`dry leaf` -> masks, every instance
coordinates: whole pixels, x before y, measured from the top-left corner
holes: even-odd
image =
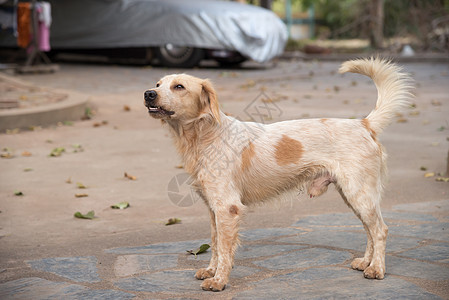
[[[69,184],[73,183],[72,182],[71,177],[69,177],[65,182]]]
[[[13,150],[9,148],[4,148],[3,147],[2,152],[0,155],[1,158],[12,158],[14,157]]]
[[[80,194],[75,194],[76,199],[77,198],[88,197],[88,194],[84,193],[78,193]]]
[[[175,218],[170,218],[166,224],[165,223],[166,227],[168,225],[178,224],[181,223],[181,219]]]
[[[245,89],[247,89],[255,86],[256,84],[256,82],[254,80],[248,79],[245,84],[241,85],[240,88]]]
[[[435,173],[433,172],[427,172],[429,173],[425,173],[424,176],[426,178],[434,177],[435,175]]]
[[[86,189],[87,187],[83,184],[79,182],[77,182],[77,187],[80,189]]]
[[[124,105],[123,110],[126,111],[130,111],[131,109],[128,105]]]
[[[137,180],[137,177],[129,174],[126,172],[124,173],[124,177],[129,179],[132,180]]]
[[[32,155],[31,152],[25,151],[23,153],[22,151],[22,156],[26,157],[30,157]]]
[[[435,180],[439,182],[449,182],[449,177],[437,177]]]
[[[439,101],[435,100],[431,100],[431,104],[434,106],[440,106],[443,104]]]

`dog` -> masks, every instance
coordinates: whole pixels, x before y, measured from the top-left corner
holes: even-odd
[[[334,184],[344,201],[361,221],[367,234],[368,240],[364,256],[353,260],[351,268],[363,271],[366,278],[383,279],[385,274],[385,252],[388,229],[382,218],[380,204],[387,173],[386,161],[387,153],[377,138],[400,110],[409,105],[411,84],[409,75],[402,72],[400,67],[380,57],[345,61],[339,69],[340,73],[351,72],[369,76],[375,83],[378,93],[376,106],[365,119],[307,119],[284,121],[266,125],[253,122],[242,122],[225,114],[220,110],[216,92],[208,79],[200,79],[184,74],[167,75],[158,81],[155,88],[144,91],[144,103],[151,117],[162,120],[168,127],[178,151],[182,158],[185,170],[192,176],[192,185],[209,209],[211,225],[211,242],[212,256],[208,267],[200,269],[194,276],[203,281],[201,288],[210,291],[222,291],[228,282],[238,242],[239,224],[248,206],[277,198],[290,190],[299,189],[307,192],[312,198],[325,193],[330,183]]]

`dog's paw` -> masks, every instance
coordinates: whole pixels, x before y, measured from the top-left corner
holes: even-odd
[[[351,266],[351,268],[357,270],[364,271],[369,265],[371,263],[363,258],[356,258],[352,261]]]
[[[368,266],[364,271],[364,277],[370,279],[380,279],[378,280],[384,279],[385,273],[385,268],[384,268],[377,266]]]
[[[213,277],[215,274],[214,270],[209,269],[205,268],[202,268],[198,270],[195,275],[195,278],[199,280],[202,280]]]
[[[204,281],[201,285],[202,289],[206,291],[212,291],[216,292],[221,291],[225,289],[226,283],[222,280],[212,277],[205,280]]]

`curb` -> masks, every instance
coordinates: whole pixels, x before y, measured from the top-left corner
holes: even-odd
[[[61,94],[65,96],[65,99],[59,102],[42,105],[30,108],[17,108],[0,110],[0,132],[17,128],[22,129],[27,129],[33,126],[46,126],[59,123],[57,122],[80,120],[85,113],[88,101],[88,96],[76,92],[56,89],[45,89],[56,94]],[[29,87],[33,87],[35,86],[14,78],[12,78],[3,74],[0,74],[0,79],[9,82]]]
[[[362,58],[374,56],[378,55],[381,57],[386,57],[398,62],[423,62],[430,63],[428,62],[441,63],[449,63],[449,55],[445,54],[437,54],[439,53],[431,54],[416,54],[412,56],[403,56],[396,54],[378,52],[380,53],[365,53],[325,54],[307,54],[303,52],[299,51],[286,51],[278,58],[282,60],[299,59],[307,61],[309,60],[330,61],[343,61],[350,60],[356,58]]]

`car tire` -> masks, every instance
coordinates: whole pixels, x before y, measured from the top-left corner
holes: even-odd
[[[227,68],[234,68],[239,66],[248,59],[242,56],[241,57],[227,58],[216,58],[215,60],[219,63],[220,67]]]
[[[205,57],[205,51],[202,49],[190,47],[178,47],[171,44],[167,44],[167,45],[155,48],[155,54],[158,59],[163,66],[170,67],[189,68],[197,66],[201,60]]]

